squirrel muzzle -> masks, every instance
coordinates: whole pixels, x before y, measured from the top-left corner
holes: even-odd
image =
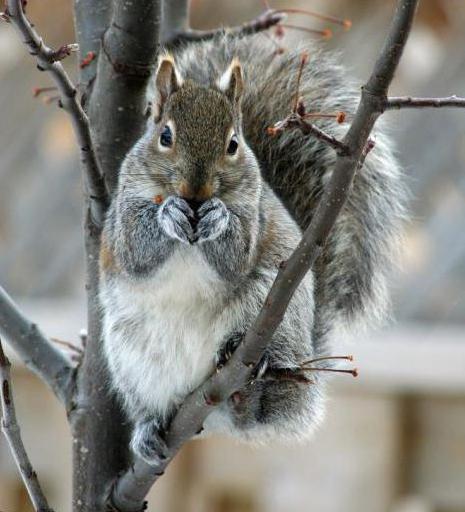
[[[186,200],[186,201],[196,203],[201,203],[209,199],[213,196],[213,187],[210,183],[195,184],[191,184],[185,181],[182,181],[178,189],[178,195]]]

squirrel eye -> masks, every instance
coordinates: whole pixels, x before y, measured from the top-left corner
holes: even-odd
[[[237,134],[233,134],[228,145],[227,150],[228,155],[233,155],[237,152],[238,146],[238,139],[236,135]]]
[[[165,125],[162,132],[160,136],[160,142],[161,146],[168,147],[168,148],[172,146],[173,144],[173,136],[171,128],[167,125]]]

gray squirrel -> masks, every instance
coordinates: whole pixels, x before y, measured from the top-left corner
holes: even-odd
[[[135,453],[154,465],[167,454],[164,433],[177,406],[218,367],[227,361],[260,309],[282,262],[289,257],[307,226],[334,166],[335,152],[324,143],[294,130],[270,137],[266,129],[289,114],[295,93],[296,73],[302,50],[309,51],[310,59],[303,72],[299,93],[309,111],[354,113],[360,94],[334,55],[312,46],[304,46],[278,54],[272,42],[261,34],[241,38],[227,34],[207,42],[192,42],[170,54],[161,55],[155,77],[155,97],[145,133],[129,152],[121,165],[118,187],[107,216],[101,243],[101,303],[104,316],[104,351],[114,387],[134,425],[131,446]],[[316,265],[299,286],[280,325],[255,370],[253,380],[210,414],[203,427],[208,432],[226,432],[245,440],[301,439],[309,434],[322,417],[324,382],[316,371],[310,381],[302,377],[302,362],[330,354],[332,340],[339,327],[354,331],[367,321],[382,315],[386,300],[385,280],[396,254],[403,212],[404,184],[388,138],[378,128],[374,134],[377,142],[358,171],[347,202]],[[315,124],[341,138],[347,128],[324,118]]]

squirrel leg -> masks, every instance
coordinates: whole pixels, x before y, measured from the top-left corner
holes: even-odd
[[[167,457],[168,450],[164,438],[164,431],[161,425],[161,423],[152,417],[137,421],[136,421],[132,435],[131,444],[131,448],[135,454],[143,459],[150,465],[157,465]]]

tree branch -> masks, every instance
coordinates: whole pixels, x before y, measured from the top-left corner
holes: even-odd
[[[89,115],[92,125],[98,154],[109,189],[113,191],[116,185],[119,168],[127,152],[142,134],[146,124],[147,104],[146,89],[156,63],[158,46],[161,0],[138,0],[136,8],[133,0],[115,0],[110,25],[103,37],[97,65],[97,75],[89,105]]]
[[[46,498],[42,490],[35,471],[34,471],[22,441],[20,430],[16,416],[12,392],[12,388],[10,374],[10,363],[8,359],[4,354],[2,344],[0,339],[0,376],[1,384],[0,397],[2,413],[2,430],[7,440],[19,471],[27,490],[35,511],[38,512],[54,512],[49,506]]]
[[[36,325],[23,315],[4,289],[0,285],[0,334],[8,339],[11,346],[20,357],[27,367],[40,376],[54,392],[57,397],[65,404],[67,410],[71,409],[74,389],[75,370],[66,356],[52,345]]]
[[[402,97],[390,97],[386,99],[384,109],[387,110],[392,110],[406,108],[426,108],[430,107],[434,108],[455,107],[465,107],[465,98],[461,98],[454,95],[449,97],[439,98],[417,98],[408,96]]]
[[[6,0],[7,9],[6,15],[21,37],[30,54],[36,58],[38,70],[49,71],[60,93],[60,104],[70,115],[79,146],[81,158],[85,166],[84,180],[91,207],[92,218],[96,225],[101,225],[108,202],[108,197],[106,193],[104,183],[93,148],[90,132],[88,119],[77,98],[77,91],[63,67],[57,59],[58,52],[46,46],[25,15],[22,0]]]
[[[393,77],[410,31],[418,0],[399,0],[393,20],[385,43],[368,81],[362,91],[361,100],[348,132],[342,141],[348,152],[338,153],[334,170],[309,226],[304,233],[301,241],[287,262],[282,266],[258,316],[248,331],[244,341],[221,371],[210,378],[186,398],[172,421],[166,440],[170,451],[168,459],[155,468],[139,460],[120,478],[115,482],[110,499],[113,506],[121,512],[139,512],[145,506],[143,501],[151,486],[163,472],[165,468],[182,444],[201,430],[204,420],[213,408],[246,384],[254,367],[283,317],[294,291],[320,254],[331,229],[347,198],[360,159],[366,146],[371,131],[377,119],[382,112],[388,89]]]
[[[278,24],[286,17],[285,13],[272,9],[268,9],[255,18],[236,27],[224,28],[202,31],[182,27],[181,30],[168,29],[163,31],[164,36],[163,43],[169,46],[175,47],[181,44],[194,41],[204,41],[212,39],[219,34],[225,34],[234,35],[240,37],[260,32]]]
[[[276,123],[269,131],[271,135],[293,128],[297,128],[305,135],[310,135],[322,141],[334,149],[340,155],[348,154],[349,150],[345,144],[333,136],[328,134],[316,126],[310,123],[297,113],[291,113],[288,117],[283,120]]]
[[[95,12],[94,4],[100,3],[87,0],[75,0],[76,20],[76,29],[83,48],[94,50],[95,38],[99,34],[103,34],[98,59],[91,64],[96,66],[96,77],[88,91],[87,107],[96,149],[104,176],[110,190],[115,189],[120,165],[127,152],[145,129],[147,107],[146,89],[156,62],[161,0],[115,0],[111,3],[113,8],[110,21],[108,8],[100,14],[98,21],[93,20],[95,31],[87,29],[88,17]],[[98,298],[100,230],[94,228],[86,218],[86,286],[88,298],[88,337],[86,349],[77,380],[76,406],[70,419],[73,438],[73,511],[78,512],[100,512],[105,509],[105,500],[109,485],[122,470],[128,466],[128,425],[114,395],[106,385],[108,378],[104,357],[101,352],[101,316]],[[92,80],[95,70],[90,73],[85,68],[80,70],[82,80]]]

